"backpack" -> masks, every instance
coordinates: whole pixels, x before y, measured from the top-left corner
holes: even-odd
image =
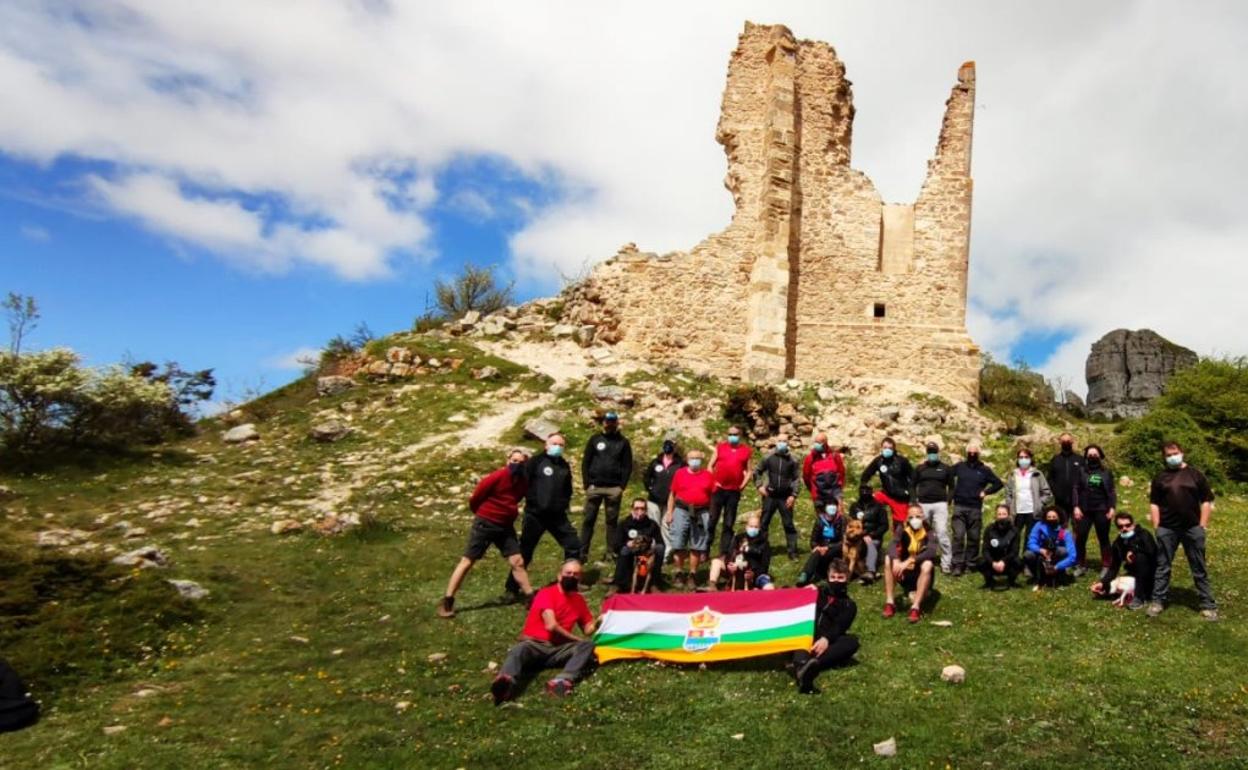
[[[19,730],[35,724],[39,717],[39,706],[27,694],[25,687],[12,668],[4,660],[0,658],[0,733]]]

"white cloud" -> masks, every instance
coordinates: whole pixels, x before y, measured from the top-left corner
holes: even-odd
[[[484,194],[476,190],[470,189],[462,189],[453,194],[448,201],[448,205],[472,221],[485,222],[495,217],[496,213],[494,206]]]
[[[978,62],[970,328],[983,347],[1003,355],[1029,335],[1071,334],[1071,341],[1042,367],[1050,374],[1075,373],[1090,341],[1111,328],[1149,326],[1201,352],[1246,352],[1233,313],[1248,275],[1240,208],[1248,193],[1248,102],[1235,75],[1247,65],[1248,7],[1230,1],[1178,7],[1158,2],[958,3],[956,13],[943,4],[715,3],[437,3],[304,0],[298,4],[141,0],[65,7],[30,1],[0,5],[0,150],[43,163],[68,155],[114,162],[118,172],[98,175],[90,187],[115,209],[158,231],[268,271],[315,263],[349,278],[381,277],[401,254],[428,255],[428,209],[440,195],[432,175],[461,158],[494,157],[564,191],[551,203],[527,199],[532,218],[510,240],[515,275],[546,288],[631,241],[652,252],[686,248],[725,225],[731,213],[722,151],[713,141],[726,64],[744,20],[788,23],[798,36],[831,42],[847,65],[857,106],[854,158],[890,201],[914,198],[934,145],[945,99],[964,58]],[[519,205],[514,191],[475,189],[490,206]]]
[[[284,354],[269,359],[266,363],[270,368],[285,370],[302,370],[306,368],[309,362],[316,362],[320,358],[321,349],[308,346],[303,346]]]
[[[19,227],[19,234],[27,240],[38,243],[43,243],[48,242],[51,238],[50,232],[45,228],[40,226],[28,224],[24,224]]]

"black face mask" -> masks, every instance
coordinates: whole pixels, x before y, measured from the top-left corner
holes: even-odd
[[[975,463],[979,461],[980,454],[976,452],[971,452],[973,453],[968,453],[967,460],[968,458],[968,462]]]
[[[523,476],[524,470],[524,463],[508,463],[508,470],[512,478],[517,478]]]
[[[829,581],[828,585],[833,595],[838,598],[843,598],[847,596],[847,583],[843,582],[835,582]]]
[[[1061,450],[1065,455],[1071,452],[1073,448],[1073,442],[1061,442]]]
[[[1087,462],[1090,468],[1099,468],[1101,464],[1100,457],[1096,458],[1088,458]]]
[[[575,592],[579,585],[579,579],[575,577],[561,577],[559,581],[560,587],[566,592]]]
[[[665,442],[662,447],[663,454],[672,454],[675,448],[674,444],[671,442]]]

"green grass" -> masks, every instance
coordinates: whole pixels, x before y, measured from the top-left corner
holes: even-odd
[[[861,609],[854,631],[863,641],[857,665],[821,676],[819,696],[799,696],[775,657],[697,668],[628,661],[602,667],[564,701],[544,696],[541,677],[513,706],[497,710],[489,703],[487,663],[502,661],[525,617],[521,607],[497,603],[506,569],[493,553],[469,576],[455,621],[437,620],[433,607],[462,548],[470,517],[463,502],[476,478],[500,462],[497,449],[449,450],[439,442],[407,464],[387,464],[386,458],[447,428],[447,416],[481,408],[505,381],[481,384],[461,370],[385,404],[394,386],[371,385],[313,403],[306,384],[274,394],[259,447],[224,448],[216,430],[161,451],[1,478],[22,495],[0,508],[0,647],[44,703],[45,719],[33,729],[0,737],[0,767],[180,768],[309,767],[750,767],[795,765],[908,767],[1234,767],[1248,754],[1248,633],[1241,605],[1248,588],[1248,504],[1241,495],[1220,499],[1210,537],[1210,570],[1225,619],[1213,625],[1198,618],[1186,565],[1176,567],[1174,607],[1153,621],[1089,599],[1086,579],[1059,591],[984,593],[975,578],[942,579],[930,619],[952,621],[952,628],[881,619],[882,586],[850,589]],[[380,467],[369,483],[355,490],[346,507],[372,514],[381,524],[340,538],[271,536],[268,513],[315,494],[324,468],[338,481],[370,461]],[[29,534],[53,526],[76,526],[122,548],[155,542],[171,551],[173,566],[161,572],[115,568],[97,556],[34,551]],[[355,400],[357,435],[327,446],[304,436],[313,412]],[[197,605],[184,602],[162,581],[167,577],[196,579],[213,593]],[[553,577],[559,554],[549,539],[539,549],[533,572],[543,583]],[[639,463],[659,441],[642,422],[630,426]],[[582,390],[561,394],[550,407],[576,414],[591,405]],[[574,465],[593,425],[574,419],[568,442]],[[1125,509],[1143,513],[1143,476],[1132,472],[1138,483],[1123,492]],[[136,543],[109,528],[123,518],[150,531]],[[968,669],[965,685],[945,685],[938,674],[950,662]],[[893,735],[900,747],[894,760],[875,758],[870,745]],[[779,558],[775,573],[789,584],[801,565]],[[813,513],[803,500],[797,523],[803,542]],[[482,365],[471,348],[463,345],[464,367]],[[508,375],[527,383],[540,380],[514,368]],[[588,595],[596,608],[605,592],[600,583]],[[105,736],[108,725],[126,725],[124,733]],[[515,427],[499,443],[519,437]]]

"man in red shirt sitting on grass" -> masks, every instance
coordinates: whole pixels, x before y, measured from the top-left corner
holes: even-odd
[[[577,559],[569,559],[561,566],[558,582],[537,591],[518,643],[511,648],[490,689],[496,706],[515,697],[517,689],[516,679],[529,670],[562,667],[562,671],[546,683],[546,692],[556,696],[565,696],[571,693],[575,683],[587,673],[594,660],[594,644],[591,637],[597,624],[578,588],[583,566]],[[583,635],[578,635],[574,629],[578,624]]]

